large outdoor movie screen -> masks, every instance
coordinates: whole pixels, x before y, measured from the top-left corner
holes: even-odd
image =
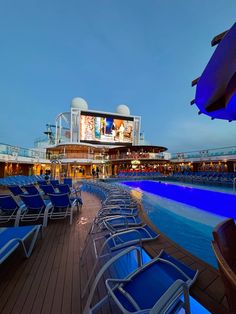
[[[93,113],[81,113],[80,120],[80,142],[97,143],[101,143],[114,145],[122,143],[123,144],[131,145],[133,141],[134,122],[132,117],[124,117],[105,114]]]

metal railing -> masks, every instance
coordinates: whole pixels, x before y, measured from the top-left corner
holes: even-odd
[[[5,155],[16,157],[23,157],[37,159],[46,159],[46,152],[30,149],[20,147],[6,144],[0,143],[0,154]]]
[[[229,156],[236,155],[236,146],[232,146],[228,147],[225,147],[212,149],[208,149],[196,151],[184,152],[172,153],[171,156],[171,160],[178,161],[185,160],[198,159],[202,159],[211,158],[211,159]]]
[[[132,153],[128,154],[126,153],[124,154],[120,154],[110,155],[109,158],[111,160],[117,160],[115,161],[124,160],[136,160],[134,159],[141,160],[168,160],[169,158],[163,154],[161,153]]]

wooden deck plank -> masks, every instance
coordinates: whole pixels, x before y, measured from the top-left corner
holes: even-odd
[[[49,257],[47,261],[47,265],[45,266],[45,270],[40,274],[41,276],[40,284],[38,287],[37,291],[35,291],[34,300],[31,308],[32,308],[31,312],[34,313],[40,313],[44,303],[48,303],[48,297],[46,293],[48,285],[49,285],[49,280],[51,280],[52,273],[55,266],[54,261],[57,265],[57,261],[55,261],[56,251],[57,253],[57,247],[59,244],[59,251],[60,249],[60,241],[62,241],[61,237],[65,238],[65,231],[67,228],[66,224],[61,224],[61,222],[52,222],[57,224],[59,225],[55,226],[57,230],[57,237],[56,241],[54,240],[52,244],[51,251]],[[58,237],[59,227],[61,227],[60,230],[60,234]],[[33,298],[33,294],[28,296],[32,299]],[[26,307],[29,307],[29,304],[26,304]],[[57,239],[60,239],[58,242],[57,243]],[[49,241],[52,241],[50,238]]]
[[[30,291],[33,283],[35,280],[34,269],[39,269],[42,263],[44,258],[46,261],[47,254],[50,250],[47,245],[43,245],[42,241],[37,247],[30,258],[30,259],[22,261],[19,266],[16,270],[16,274],[17,280],[13,277],[1,297],[1,301],[3,301],[5,297],[8,297],[8,302],[6,302],[4,308],[1,308],[2,313],[9,313],[16,310],[19,314],[20,305],[23,305],[25,301],[25,296],[28,296],[28,291]],[[52,232],[53,237],[53,230],[50,230],[50,234]],[[39,254],[41,250],[44,254]],[[17,259],[15,262],[17,263]],[[3,304],[3,302],[0,303]]]
[[[61,313],[71,313],[71,308],[72,298],[71,300],[72,292],[72,285],[73,265],[73,261],[74,263],[73,254],[73,247],[74,237],[72,237],[72,239],[69,243],[68,249],[67,260],[67,266],[65,272],[65,276],[64,287],[63,292]],[[73,225],[69,232],[74,232],[74,226]]]
[[[41,311],[43,313],[50,313],[56,288],[57,279],[60,260],[62,252],[62,246],[61,241],[62,243],[61,237],[63,237],[63,233],[61,229],[61,222],[58,222],[57,229],[56,239],[54,239],[54,247],[55,253],[49,278],[48,279],[48,284],[45,288],[45,296]]]
[[[81,241],[79,235],[80,221],[80,217],[82,216],[79,216],[79,218],[76,222],[75,229],[76,227],[76,237],[74,238],[73,249],[73,263],[72,276],[72,280],[71,305],[71,313],[76,314],[81,312],[80,296],[81,293],[80,288],[80,284],[79,280],[80,276],[80,251]]]
[[[207,293],[208,295],[213,296],[217,300],[221,300],[223,301],[225,295],[224,286],[222,280],[218,277],[217,277],[213,284],[208,286]]]
[[[219,278],[218,273],[209,268],[205,268],[204,270],[199,273],[197,283],[198,281],[198,285],[203,291]]]
[[[47,252],[41,251],[41,255],[40,258],[41,262],[38,266],[36,263],[31,275],[31,286],[29,286],[28,292],[26,298],[26,300],[22,309],[22,313],[31,313],[34,309],[35,313],[40,313],[45,294],[47,283],[48,285],[48,278],[50,278],[52,264],[54,259],[55,253],[55,242],[51,240],[57,238],[58,232],[57,226],[55,226],[54,232],[54,237],[51,238],[47,236],[46,239],[49,244]]]
[[[68,270],[71,266],[68,256],[70,256],[72,260],[73,262],[73,257],[71,257],[69,253],[69,247],[68,242],[64,241],[62,249],[62,256],[60,266],[59,264],[57,283],[57,288],[55,292],[54,298],[52,306],[51,313],[68,313],[63,311],[66,309],[70,314],[71,310],[70,308],[71,306],[71,294],[68,294],[66,290],[71,289],[70,285],[73,281],[71,279],[71,283],[66,276],[66,274]],[[72,231],[74,231],[78,230],[72,227],[69,231],[67,229],[68,236],[66,237],[71,240],[69,236]],[[72,275],[71,268],[69,278],[71,274]],[[65,298],[66,295],[68,299]],[[78,249],[79,251],[79,247],[78,245]],[[79,294],[78,297],[79,299]]]

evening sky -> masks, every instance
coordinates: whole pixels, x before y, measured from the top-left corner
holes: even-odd
[[[33,147],[34,138],[43,136],[46,123],[55,123],[55,118],[60,112],[69,111],[71,99],[78,96],[88,101],[89,109],[115,112],[118,104],[127,104],[133,115],[142,116],[142,129],[149,144],[167,146],[171,152],[187,151],[236,145],[236,123],[218,120],[211,121],[209,117],[202,115],[198,116],[198,108],[189,105],[194,96],[196,87],[191,87],[191,81],[202,73],[215,48],[210,45],[211,38],[231,27],[236,20],[236,0],[230,0],[94,0],[1,0],[0,5],[0,101],[1,107],[0,142],[25,147]]]

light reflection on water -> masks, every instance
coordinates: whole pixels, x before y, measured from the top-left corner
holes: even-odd
[[[141,200],[144,208],[150,219],[159,229],[162,232],[174,241],[189,251],[196,256],[215,267],[217,267],[216,261],[211,247],[212,233],[214,226],[226,218],[206,211],[168,198],[157,195],[158,186],[154,184],[152,192],[145,191],[145,185],[141,184],[137,181],[134,182],[125,182],[123,183],[131,189],[131,194]],[[149,186],[151,183],[149,180]]]

